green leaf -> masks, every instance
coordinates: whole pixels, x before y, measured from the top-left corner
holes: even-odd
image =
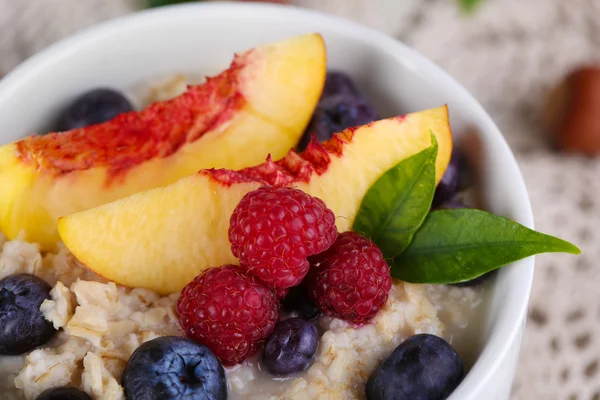
[[[435,135],[431,133],[432,146],[414,155],[403,160],[383,174],[369,189],[363,199],[353,226],[353,230],[371,239],[382,251],[386,258],[392,258],[401,253],[409,244],[413,236],[429,212],[435,189],[436,160],[438,147]]]
[[[463,12],[470,13],[474,11],[483,1],[484,0],[459,0],[459,4]]]
[[[200,0],[147,0],[147,6],[150,8],[163,6],[182,3],[198,1]]]
[[[508,219],[484,211],[473,209],[451,209],[431,212],[415,235],[409,247],[390,263],[392,276],[404,281],[416,283],[456,283],[473,279],[509,263],[540,253],[559,252],[581,254],[580,249],[570,243],[555,237],[537,232]]]

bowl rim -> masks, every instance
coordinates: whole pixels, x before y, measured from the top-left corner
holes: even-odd
[[[88,42],[124,28],[132,29],[136,26],[156,25],[162,20],[191,13],[232,12],[249,16],[258,13],[262,16],[269,14],[276,18],[296,19],[302,17],[328,25],[328,29],[347,37],[358,36],[369,39],[370,44],[383,51],[401,54],[425,75],[433,76],[438,80],[445,81],[462,103],[483,121],[482,134],[495,136],[501,147],[495,150],[506,153],[508,161],[516,172],[513,182],[514,189],[525,201],[515,209],[519,211],[518,222],[533,229],[533,218],[531,206],[520,168],[504,137],[489,115],[474,97],[450,75],[432,61],[403,43],[383,33],[350,20],[322,12],[287,4],[254,3],[219,1],[220,2],[187,3],[138,11],[90,26],[52,44],[14,68],[0,80],[0,103],[10,100],[10,96],[19,89],[20,83],[27,79],[28,75],[44,70],[52,59],[69,57]],[[510,293],[497,316],[497,328],[491,334],[473,366],[448,400],[477,400],[476,395],[484,390],[486,384],[498,370],[514,344],[520,337],[526,314],[533,279],[534,257],[530,257],[500,271],[500,275],[505,275],[509,270],[519,269],[510,276]]]

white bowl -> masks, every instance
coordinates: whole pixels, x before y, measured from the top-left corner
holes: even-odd
[[[474,127],[480,132],[484,145],[488,205],[491,210],[533,228],[532,214],[526,189],[516,161],[497,127],[477,101],[446,73],[419,54],[391,38],[352,22],[310,11],[288,6],[218,2],[190,4],[146,11],[99,25],[55,45],[28,60],[0,81],[0,143],[9,142],[32,132],[45,131],[63,105],[85,90],[101,85],[128,88],[156,77],[168,75],[176,72],[214,74],[228,65],[234,52],[298,34],[317,32],[322,34],[327,44],[329,66],[349,72],[385,116],[389,116],[449,104],[453,131]],[[528,258],[502,270],[494,283],[482,332],[483,338],[479,357],[462,383],[451,396],[450,400],[508,400],[519,350],[533,274],[534,258]]]

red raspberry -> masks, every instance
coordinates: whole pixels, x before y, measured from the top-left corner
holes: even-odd
[[[380,310],[387,300],[392,284],[389,267],[383,258],[381,250],[371,241],[353,232],[346,232],[339,235],[335,243],[325,252],[310,258],[312,266],[306,280],[310,298],[324,313],[339,318],[359,324],[369,321]]]
[[[206,270],[184,288],[177,302],[177,308],[180,324],[190,338],[210,348],[225,366],[235,365],[260,350],[264,342],[272,333],[279,318],[279,303],[274,291],[264,286],[257,278],[247,274],[243,268],[233,265],[225,265],[220,267]]]
[[[282,299],[286,297],[289,292],[289,288],[275,288],[275,290],[277,298],[281,300]]]
[[[337,237],[337,230],[335,224],[335,217],[322,200],[311,196],[300,190],[291,188],[265,186],[246,194],[235,209],[230,219],[229,238],[233,254],[240,259],[240,264],[271,287],[285,288],[298,285],[308,272],[309,264],[307,257],[320,253],[330,247]]]

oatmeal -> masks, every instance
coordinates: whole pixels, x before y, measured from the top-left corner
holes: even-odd
[[[0,278],[17,273],[30,273],[41,277],[54,284],[51,294],[52,299],[44,302],[41,307],[43,314],[57,328],[63,328],[49,345],[33,351],[24,357],[11,357],[6,361],[1,357],[0,391],[6,392],[11,391],[16,387],[23,398],[32,399],[48,388],[64,385],[75,385],[94,395],[96,399],[124,399],[123,390],[119,383],[121,373],[132,352],[143,342],[162,335],[180,335],[180,328],[174,308],[177,295],[162,297],[143,289],[126,289],[105,281],[84,268],[64,249],[42,256],[37,246],[20,240],[6,241],[2,236],[3,249],[0,255]],[[16,374],[12,382],[4,377]]]
[[[75,385],[99,400],[124,399],[120,378],[129,357],[140,344],[159,336],[182,334],[175,310],[178,295],[160,296],[145,289],[127,289],[106,281],[86,269],[65,249],[43,255],[36,245],[19,240],[7,241],[1,234],[2,250],[0,254],[0,278],[17,273],[32,273],[52,283],[51,298],[40,306],[44,315],[60,332],[50,343],[23,356],[0,357],[0,391],[17,399],[33,400],[45,389],[65,385]],[[395,282],[387,302],[370,324],[356,328],[341,320],[323,316],[318,319],[320,342],[315,361],[309,369],[297,376],[278,380],[263,371],[256,357],[243,364],[226,370],[231,399],[364,399],[364,382],[377,365],[404,339],[417,333],[429,333],[449,338],[448,330],[438,317],[441,312],[454,331],[464,331],[471,304],[479,304],[481,291],[453,288],[452,296],[442,287],[417,285]]]
[[[318,325],[322,334],[315,362],[303,376],[282,381],[274,380],[254,363],[239,366],[228,373],[228,378],[233,388],[240,398],[257,399],[349,399],[364,399],[364,383],[376,366],[404,339],[417,333],[429,333],[443,336],[444,328],[436,316],[435,306],[425,297],[424,287],[397,282],[394,284],[387,303],[370,324],[356,329],[341,320],[328,317],[319,318]]]

